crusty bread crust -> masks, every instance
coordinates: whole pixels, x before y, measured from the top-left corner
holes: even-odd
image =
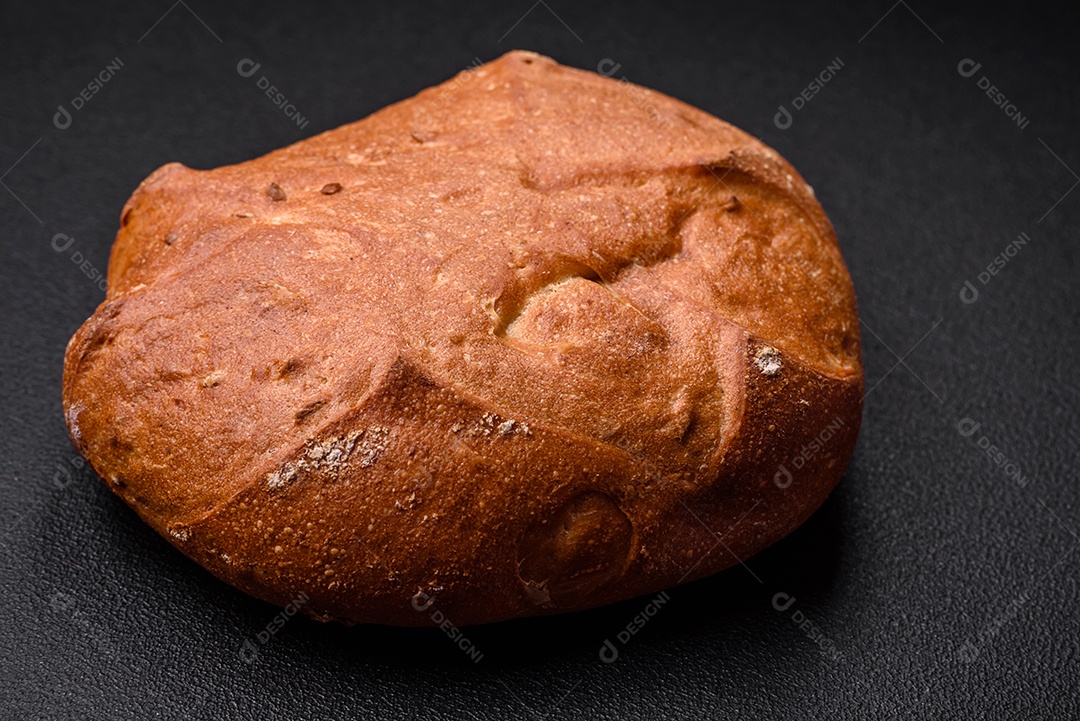
[[[731,566],[788,534],[821,505],[853,452],[861,415],[863,379],[855,298],[833,229],[809,187],[777,153],[727,123],[664,95],[518,50],[353,123],[251,161],[204,172],[167,164],[144,181],[126,204],[110,262],[107,299],[71,339],[65,361],[64,404],[72,440],[110,487],[175,546],[228,583],[282,606],[303,591],[310,599],[301,609],[320,618],[408,625],[431,623],[412,599],[433,597],[444,615],[460,625],[592,607],[692,580]]]

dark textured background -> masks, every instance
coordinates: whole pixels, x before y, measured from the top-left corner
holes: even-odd
[[[1071,23],[1028,3],[947,11],[921,0],[833,11],[748,3],[579,6],[566,0],[430,6],[245,3],[230,9],[206,0],[64,7],[48,0],[3,9],[0,88],[0,198],[3,415],[0,424],[0,719],[17,718],[673,718],[1077,717],[1080,682],[1077,597],[1078,489],[1077,251],[1079,150],[1078,48]],[[77,261],[104,270],[122,204],[141,179],[168,160],[202,169],[237,162],[357,118],[517,46],[587,69],[610,57],[621,76],[690,102],[751,132],[782,152],[810,181],[837,228],[859,297],[869,391],[858,449],[837,491],[804,528],[766,552],[740,567],[671,592],[671,600],[605,665],[598,650],[646,606],[647,598],[577,615],[466,629],[483,658],[475,664],[437,629],[344,628],[295,618],[264,645],[255,636],[279,611],[221,584],[155,535],[90,472],[75,467],[60,408],[61,360],[66,341],[104,296]],[[844,68],[781,131],[773,116],[837,56]],[[124,66],[60,131],[52,117],[117,56]],[[310,122],[301,131],[254,84],[266,75]],[[1030,121],[1020,129],[976,85],[985,75]],[[1031,238],[986,285],[976,277],[1023,232]],[[236,73],[243,57],[263,64],[252,79]],[[965,57],[983,63],[971,79],[956,70]],[[981,292],[974,304],[960,301],[965,279]],[[785,612],[773,607],[778,592],[797,599]],[[75,239],[63,252],[50,246],[58,232]],[[957,430],[964,418],[982,425],[968,438]],[[250,663],[239,656],[247,639],[259,650]]]

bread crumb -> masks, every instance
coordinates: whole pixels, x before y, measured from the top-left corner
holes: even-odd
[[[205,388],[216,387],[226,377],[227,371],[218,369],[212,372],[205,377],[200,381],[200,385]]]
[[[774,376],[779,373],[782,367],[782,363],[779,351],[772,347],[767,345],[761,347],[756,353],[754,361],[759,370],[763,375],[770,376]]]
[[[361,437],[357,449],[359,460],[359,466],[362,468],[370,467],[386,450],[386,440],[389,434],[386,428],[373,427],[364,432]]]
[[[81,432],[78,425],[78,414],[82,411],[83,407],[81,403],[77,402],[71,405],[67,410],[66,417],[66,421],[72,437],[77,446],[81,441]]]
[[[298,469],[293,463],[287,463],[280,469],[270,474],[266,477],[267,485],[272,489],[276,489],[289,484],[295,479]]]
[[[274,490],[284,487],[292,483],[300,473],[311,471],[322,471],[331,477],[336,476],[354,460],[358,468],[367,468],[373,465],[387,449],[388,429],[380,427],[371,427],[364,429],[353,431],[345,435],[309,441],[308,445],[298,460],[287,462],[279,469],[268,474],[265,478],[268,489]]]
[[[472,429],[470,434],[474,436],[490,436],[494,433],[499,436],[506,436],[518,431],[524,435],[531,435],[531,429],[525,424],[512,419],[504,419],[495,413],[487,412],[482,415],[476,426]],[[457,424],[452,428],[456,432],[461,424]]]

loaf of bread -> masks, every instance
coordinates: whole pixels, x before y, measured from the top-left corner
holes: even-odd
[[[791,532],[825,500],[850,459],[860,422],[863,382],[856,298],[833,229],[807,183],[774,150],[713,116],[656,92],[518,50],[358,121],[244,163],[203,171],[169,163],[144,180],[124,207],[109,265],[107,299],[73,337],[66,352],[63,402],[72,441],[107,484],[177,548],[231,585],[281,606],[303,594],[301,609],[320,619],[405,625],[430,625],[433,608],[458,625],[589,608],[676,585],[737,564]]]

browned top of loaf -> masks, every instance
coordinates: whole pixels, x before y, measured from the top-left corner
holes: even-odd
[[[490,460],[472,441],[523,440],[547,430],[578,445],[571,462],[611,454],[663,476],[712,483],[723,474],[724,449],[742,432],[749,373],[765,378],[790,372],[857,388],[862,382],[855,298],[832,228],[805,181],[773,150],[720,120],[664,95],[566,67],[531,52],[513,52],[366,118],[248,162],[203,172],[170,163],[145,180],[125,207],[109,267],[107,300],[71,343],[64,396],[74,439],[102,475],[152,524],[181,546],[219,513],[290,489],[304,472],[329,472],[335,441],[349,446],[351,473],[366,468],[380,492],[355,498],[357,518],[386,518],[370,499],[409,506],[418,492],[407,452],[380,476],[376,470],[402,432],[391,415],[353,434],[326,435],[405,376],[430,390],[399,392],[399,416],[434,414],[431,428],[407,441],[431,458],[465,452]],[[449,513],[462,511],[462,493],[445,482],[441,498],[410,512],[410,527],[436,523],[428,538],[453,543]],[[438,409],[442,390],[485,410],[473,427],[460,420],[439,428]],[[315,516],[341,499],[312,491],[291,500]],[[229,576],[210,539],[190,553]],[[469,504],[481,504],[504,479],[470,485]],[[232,531],[258,533],[254,513],[233,522]],[[282,553],[251,551],[251,562],[275,566]],[[265,539],[266,548],[290,547],[277,527]],[[544,501],[514,497],[530,513]]]

